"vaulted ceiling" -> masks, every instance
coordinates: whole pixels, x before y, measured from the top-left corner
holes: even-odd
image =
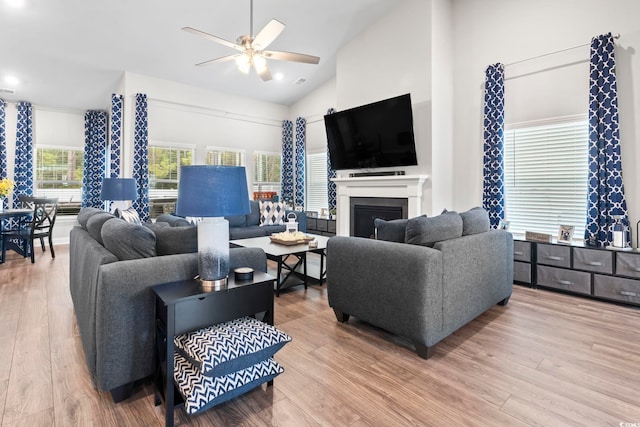
[[[322,59],[318,65],[271,60],[267,61],[273,75],[281,73],[282,79],[263,82],[253,71],[247,75],[240,73],[234,61],[198,67],[193,64],[235,53],[233,49],[182,31],[181,27],[190,26],[233,42],[240,36],[250,33],[250,0],[122,0],[100,1],[72,0],[0,0],[0,89],[14,90],[13,94],[0,90],[0,98],[10,101],[26,100],[36,105],[80,109],[103,108],[126,71],[289,106],[335,75],[336,55],[339,48],[403,0],[254,0],[253,30],[256,34],[273,18],[287,25],[279,37],[269,46],[269,50],[290,51],[318,56]],[[5,81],[5,76],[14,76],[19,82]],[[10,4],[22,2],[23,7],[15,7]]]

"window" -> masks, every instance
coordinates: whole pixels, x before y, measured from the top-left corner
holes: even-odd
[[[254,174],[253,191],[256,192],[271,191],[280,192],[281,174],[281,154],[277,153],[265,153],[256,152],[254,155]]]
[[[175,209],[175,202],[177,198],[180,166],[193,164],[193,148],[186,148],[171,146],[151,146],[150,144],[148,157],[149,165],[149,187],[150,215],[152,219],[163,213],[172,213]]]
[[[245,166],[245,154],[243,150],[236,150],[214,147],[207,147],[206,158],[206,164],[209,165],[236,166]]]
[[[506,220],[510,221],[509,230],[515,233],[523,233],[527,231],[543,232],[556,236],[560,225],[575,225],[575,236],[583,236],[586,221],[588,174],[588,124],[586,118],[574,118],[532,123],[521,126],[505,126],[505,200]]]
[[[321,208],[328,208],[327,183],[327,156],[325,151],[320,153],[310,154],[307,157],[307,169],[306,174],[307,178],[306,189],[306,210],[320,212]]]
[[[84,152],[74,147],[37,146],[36,150],[35,173],[35,196],[58,198],[59,210],[58,215],[76,215],[79,211],[81,206]]]

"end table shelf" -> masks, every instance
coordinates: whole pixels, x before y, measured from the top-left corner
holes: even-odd
[[[199,281],[194,279],[167,283],[154,286],[156,321],[156,351],[155,404],[159,405],[163,399],[166,407],[166,426],[174,426],[174,408],[181,404],[182,397],[174,385],[174,343],[173,338],[177,335],[231,320],[264,312],[262,321],[273,326],[274,316],[274,276],[261,272],[254,272],[253,280],[237,281],[230,277],[226,288],[218,291],[203,289]]]

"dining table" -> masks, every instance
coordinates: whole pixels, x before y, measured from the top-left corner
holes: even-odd
[[[5,229],[22,228],[27,224],[33,213],[33,209],[26,209],[21,208],[17,209],[5,209],[0,211],[0,237],[2,233]],[[10,240],[6,242],[7,246],[3,248],[5,243],[3,238],[0,238],[0,264],[5,263],[4,255],[7,250],[13,250],[21,255],[26,256],[27,247],[22,247],[16,242]]]

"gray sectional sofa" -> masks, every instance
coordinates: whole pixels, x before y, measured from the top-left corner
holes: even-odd
[[[347,237],[331,237],[327,249],[327,278],[328,300],[339,322],[346,322],[351,314],[366,322],[411,340],[419,356],[426,359],[432,356],[437,343],[496,304],[506,305],[512,292],[513,276],[513,240],[510,233],[500,230],[489,230],[488,216],[480,207],[461,214],[451,212],[432,218],[423,217],[385,222],[376,220],[377,236],[392,241]]]
[[[249,238],[255,237],[268,236],[274,233],[285,231],[285,225],[270,225],[260,226],[260,212],[259,201],[250,200],[251,213],[244,215],[225,217],[229,222],[229,230],[230,240]],[[182,217],[169,214],[162,214],[156,219],[156,223],[165,222],[173,226],[187,226],[192,224]],[[307,223],[306,214],[299,211],[285,210],[285,218],[291,213],[295,214],[298,227],[300,231],[306,232]]]
[[[154,374],[154,298],[150,288],[157,284],[193,278],[197,273],[197,235],[195,227],[171,227],[166,224],[140,225],[130,224],[106,212],[92,208],[84,208],[78,216],[79,224],[70,231],[70,290],[87,365],[97,387],[103,390],[109,390],[116,402],[128,397],[135,382]],[[266,256],[261,249],[236,248],[230,250],[231,268],[245,266],[266,272]]]

